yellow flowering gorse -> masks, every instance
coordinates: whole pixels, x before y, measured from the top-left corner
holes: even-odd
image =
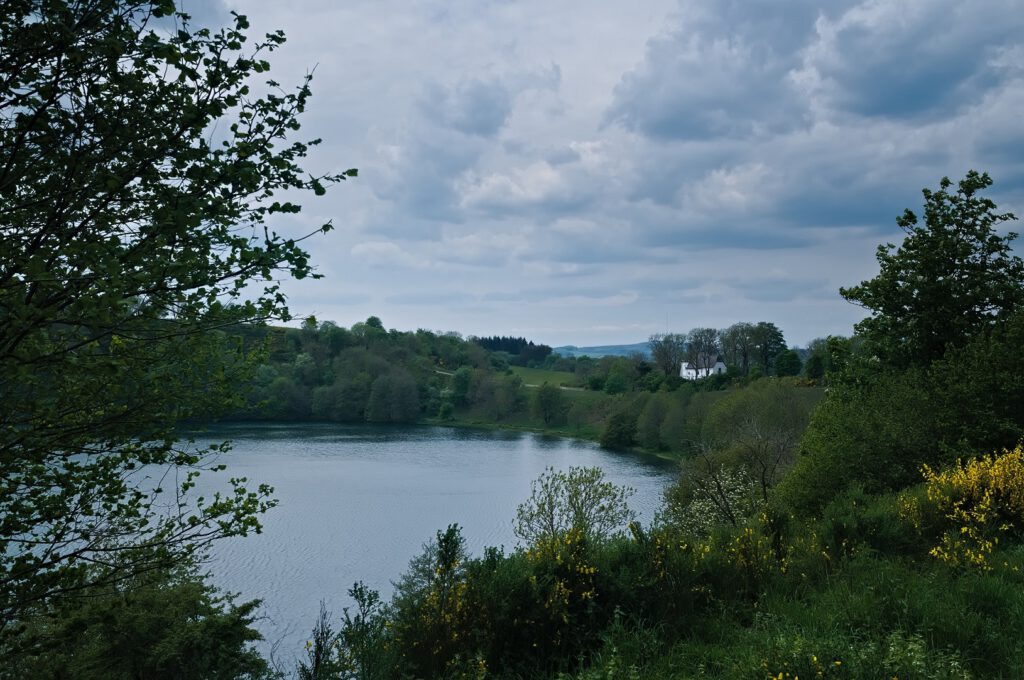
[[[1024,529],[1024,448],[1019,447],[999,455],[989,455],[962,462],[947,470],[936,471],[926,465],[921,467],[926,483],[927,498],[953,525],[943,536],[941,542],[930,551],[933,556],[951,565],[973,567],[984,570],[990,570],[989,558],[999,541],[1000,534]],[[907,512],[911,519],[917,514]]]

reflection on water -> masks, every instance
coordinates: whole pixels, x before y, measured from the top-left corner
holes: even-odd
[[[245,599],[262,598],[266,617],[259,625],[267,640],[265,652],[274,642],[285,659],[302,649],[322,598],[335,614],[350,603],[346,592],[357,579],[389,596],[392,584],[435,532],[455,522],[461,526],[469,548],[476,555],[488,546],[515,547],[512,525],[516,506],[528,497],[531,484],[549,465],[561,470],[575,465],[600,466],[610,481],[637,489],[629,504],[648,523],[660,503],[661,491],[674,474],[674,467],[631,455],[610,453],[585,442],[522,433],[434,427],[386,427],[321,424],[304,425],[248,424],[223,426],[195,438],[198,445],[228,439],[234,442],[233,452],[223,458],[229,469],[218,477],[200,480],[199,495],[223,487],[226,477],[248,477],[251,486],[268,482],[280,503],[263,518],[264,530],[260,535],[222,541],[214,547],[210,568],[213,582]]]

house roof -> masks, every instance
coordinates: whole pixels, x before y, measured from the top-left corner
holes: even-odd
[[[716,354],[713,362],[711,359],[711,355],[703,355],[698,358],[698,362],[702,364],[703,367],[713,366],[719,363],[724,363],[721,354]],[[682,363],[684,369],[696,370],[696,368],[691,361],[686,361]]]

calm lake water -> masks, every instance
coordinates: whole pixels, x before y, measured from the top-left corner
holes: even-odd
[[[264,653],[275,647],[278,658],[290,659],[300,652],[323,600],[335,615],[351,603],[346,592],[359,579],[388,597],[410,561],[437,532],[452,523],[459,524],[472,554],[479,555],[487,545],[513,548],[517,542],[512,530],[516,507],[529,496],[531,482],[548,467],[600,466],[610,481],[635,488],[630,504],[646,525],[659,507],[662,489],[674,478],[675,467],[637,456],[607,452],[590,443],[527,434],[434,427],[381,427],[326,424],[280,425],[244,424],[218,427],[195,439],[197,444],[232,439],[235,449],[221,460],[229,466],[220,478],[246,476],[252,487],[261,482],[273,485],[279,505],[263,517],[264,531],[259,535],[222,541],[214,547],[210,567],[213,583],[246,599],[262,598],[265,618],[258,626],[266,639]],[[198,493],[208,493],[219,484],[215,477],[200,482]]]

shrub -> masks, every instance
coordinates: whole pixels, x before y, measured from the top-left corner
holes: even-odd
[[[683,467],[684,471],[677,482],[665,490],[664,507],[659,517],[662,522],[680,529],[691,536],[708,536],[715,527],[727,525],[740,526],[755,516],[763,507],[757,486],[747,471],[740,467],[723,466],[703,457],[696,457]]]
[[[637,428],[637,416],[631,413],[624,411],[613,414],[609,419],[600,439],[600,445],[605,448],[612,449],[625,449],[633,446]]]
[[[948,470],[936,471],[924,464],[921,469],[926,481],[927,501],[940,511],[948,522],[939,544],[930,551],[933,556],[951,565],[976,567],[984,570],[991,569],[989,558],[1003,534],[1019,536],[1024,527],[1024,447],[1019,446],[1012,451],[976,458],[965,463],[960,461]]]
[[[604,480],[604,473],[598,468],[572,467],[566,472],[557,471],[550,467],[531,486],[531,498],[518,506],[514,530],[517,536],[531,544],[560,539],[571,531],[577,532],[590,541],[602,539],[623,528],[634,518],[634,512],[628,508],[627,500],[634,492],[632,488],[617,486]]]
[[[848,558],[867,550],[886,555],[909,554],[920,554],[922,546],[913,522],[903,515],[904,496],[887,495],[875,496],[864,493],[860,488],[853,488],[840,495],[825,508],[818,525],[823,546],[833,558]]]
[[[901,374],[862,376],[857,383],[831,386],[826,397],[812,414],[809,425],[800,443],[800,452],[793,467],[777,487],[777,492],[788,507],[800,515],[817,517],[832,499],[849,487],[860,487],[869,493],[897,490],[913,484],[919,479],[918,470],[921,464],[941,462],[943,454],[936,440],[938,408],[928,385],[918,371]]]
[[[565,406],[562,391],[559,387],[546,381],[536,388],[531,397],[531,411],[535,417],[541,418],[545,426],[559,425],[565,417]]]
[[[91,590],[88,597],[67,598],[18,622],[17,632],[0,643],[0,678],[78,678],[84,680],[127,680],[139,678],[158,680],[226,680],[230,678],[263,679],[272,677],[268,665],[250,645],[261,637],[252,626],[257,617],[258,601],[236,604],[231,596],[223,595],[200,579],[195,568],[188,565],[169,570],[158,569]]]
[[[404,649],[405,663],[420,677],[438,677],[458,661],[458,652],[462,649],[461,632],[466,629],[465,620],[470,614],[466,599],[466,563],[468,559],[465,542],[458,525],[450,525],[446,531],[438,531],[435,540],[425,545],[422,554],[411,561],[407,572],[395,585],[392,626],[397,646]]]

